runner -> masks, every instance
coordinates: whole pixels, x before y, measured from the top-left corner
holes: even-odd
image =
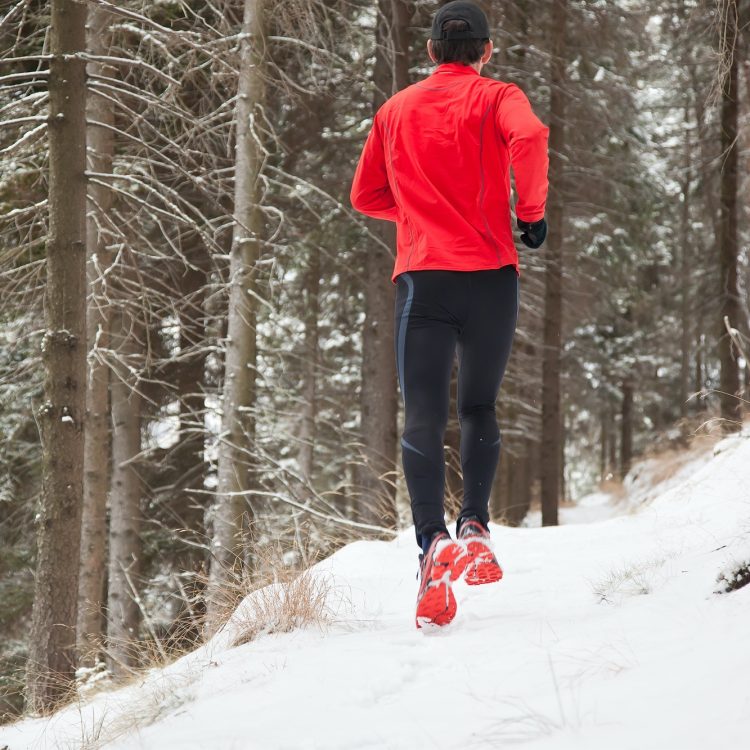
[[[490,492],[499,459],[500,437],[494,406],[510,354],[518,314],[519,264],[511,227],[509,168],[513,169],[517,194],[515,210],[522,241],[531,249],[541,246],[548,230],[544,217],[548,185],[547,129],[534,114],[525,94],[515,85],[480,76],[493,51],[486,15],[471,2],[449,2],[436,12],[426,52],[437,67],[430,76],[392,96],[377,112],[353,178],[351,205],[365,215],[397,223],[397,256],[391,279],[396,284],[394,341],[399,382],[405,410],[405,424],[401,440],[403,464],[421,556],[416,625],[445,625],[454,618],[457,604],[450,585],[465,572],[468,584],[498,581],[503,572],[492,551],[488,529]],[[457,406],[461,430],[460,448],[464,493],[454,542],[449,535],[444,516],[445,463],[443,441],[448,418],[450,376],[456,350],[459,358]]]

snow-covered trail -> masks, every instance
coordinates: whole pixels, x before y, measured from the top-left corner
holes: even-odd
[[[87,707],[69,709],[50,720],[27,721],[0,730],[0,749],[83,747],[80,737],[94,738],[103,715],[100,742],[89,746],[125,749],[322,750],[444,748],[498,748],[517,743],[533,749],[743,750],[750,735],[750,585],[731,594],[715,595],[716,575],[734,560],[750,560],[750,435],[721,442],[714,458],[697,460],[669,482],[671,487],[637,512],[580,524],[571,508],[567,526],[540,528],[491,528],[505,576],[501,582],[481,587],[455,586],[460,610],[451,626],[432,632],[416,631],[413,620],[417,562],[412,530],[392,542],[360,542],[347,546],[316,569],[331,582],[335,622],[324,629],[265,636],[245,646],[226,648],[223,636],[125,691],[99,696]],[[138,711],[151,716],[151,724],[123,733]]]

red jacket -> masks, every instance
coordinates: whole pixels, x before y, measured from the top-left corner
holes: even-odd
[[[391,280],[403,271],[425,269],[473,270],[497,268],[512,263],[518,271],[518,258],[511,226],[509,165],[513,167],[517,192],[516,215],[529,223],[543,218],[548,187],[547,129],[533,113],[527,98],[517,86],[480,76],[474,68],[454,62],[439,65],[429,77],[395,94],[378,110],[356,169],[350,196],[353,207],[365,215],[397,222],[397,256]]]

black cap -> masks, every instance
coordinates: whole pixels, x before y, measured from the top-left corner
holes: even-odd
[[[438,10],[433,20],[431,39],[436,40],[482,39],[489,39],[490,35],[488,22],[485,13],[474,3],[457,0],[444,5]],[[468,26],[467,30],[446,32],[442,29],[444,22],[452,20],[458,20],[465,21]]]

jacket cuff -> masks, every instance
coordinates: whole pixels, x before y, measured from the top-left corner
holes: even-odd
[[[541,212],[537,212],[521,216],[520,214],[516,213],[516,218],[526,223],[531,224],[537,222],[545,217],[545,212],[543,209]]]

